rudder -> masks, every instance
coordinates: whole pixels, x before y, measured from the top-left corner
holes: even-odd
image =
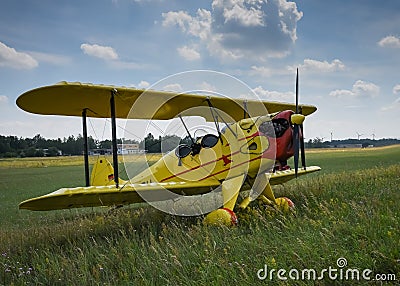
[[[94,186],[105,186],[114,184],[114,169],[110,162],[107,160],[105,156],[99,156],[99,157],[93,167],[91,175],[91,185]],[[119,178],[120,184],[124,182],[120,179]]]

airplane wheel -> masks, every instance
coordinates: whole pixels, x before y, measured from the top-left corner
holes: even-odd
[[[285,197],[279,197],[281,198],[276,198],[275,201],[279,210],[280,210],[283,212],[287,213],[294,210],[295,207],[294,204],[289,198]]]
[[[221,226],[219,225],[233,226],[237,225],[238,222],[236,214],[231,210],[226,208],[222,208],[213,211],[206,216],[204,220],[204,224],[209,225],[216,225]]]

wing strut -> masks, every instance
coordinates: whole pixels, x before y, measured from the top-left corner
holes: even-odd
[[[222,145],[223,143],[221,133],[218,122],[218,114],[214,114],[215,110],[214,111],[214,106],[212,104],[210,100],[210,98],[207,98],[206,100],[210,108],[211,113],[214,120],[215,125],[218,133],[218,136],[221,142]]]
[[[86,187],[88,187],[90,186],[89,167],[88,148],[88,144],[87,127],[87,110],[85,107],[82,112],[82,122],[83,128],[84,148],[84,159],[85,175],[85,179]]]
[[[244,100],[243,102],[244,118],[245,120],[247,117],[251,118],[250,117],[248,110],[247,104],[247,100]]]
[[[200,153],[201,145],[200,144],[195,142],[195,141],[191,135],[181,115],[179,115],[179,117],[190,139],[192,143],[190,147],[191,149],[191,153],[193,156]],[[181,166],[181,161],[179,161],[178,166]],[[178,159],[181,160],[181,158]]]
[[[117,92],[117,90],[112,88],[111,93],[110,103],[111,113],[111,117],[112,137],[112,152],[113,158],[114,176],[114,180],[117,188],[119,187],[118,162],[117,145],[116,124],[116,117],[115,100],[115,96]]]
[[[229,125],[219,113],[217,109],[215,109],[211,102],[210,98],[208,97],[206,100],[210,108],[211,113],[217,129],[221,142],[222,144],[222,139],[221,134],[218,123],[218,115],[229,130],[230,130],[235,137],[236,139],[237,137],[237,135],[232,129]],[[215,115],[214,113],[215,111]]]
[[[194,143],[195,145],[195,142],[188,129],[181,115],[177,116],[179,117],[189,137],[193,145]]]

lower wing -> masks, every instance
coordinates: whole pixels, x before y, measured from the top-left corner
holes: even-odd
[[[296,178],[295,170],[293,169],[288,169],[290,170],[281,171],[277,171],[271,174],[269,181],[271,185],[283,184],[284,183],[295,178]],[[321,170],[321,168],[317,166],[310,166],[305,169],[302,168],[298,170],[298,172],[297,176],[301,176],[304,175]]]
[[[221,184],[217,181],[207,181],[203,182],[182,182],[160,183],[136,184],[131,184],[127,183],[120,188],[116,188],[115,185],[107,186],[75,187],[77,188],[63,188],[51,193],[35,198],[30,199],[20,203],[19,208],[36,211],[43,211],[84,207],[107,206],[111,206],[152,201],[162,201],[171,199],[171,192],[180,195],[196,195],[208,193]],[[269,181],[271,185],[282,184],[296,177],[295,170],[287,170],[271,173]],[[305,169],[299,169],[297,176],[299,176],[314,172],[319,171],[321,167],[311,166]]]
[[[126,184],[117,189],[115,185],[109,186],[99,186],[68,188],[63,188],[49,194],[27,200],[19,204],[19,209],[24,209],[38,211],[42,211],[73,208],[86,207],[122,205],[147,201],[161,201],[171,199],[171,192],[180,195],[196,195],[210,192],[214,188],[221,184],[217,181],[207,181],[205,182],[182,182],[160,183],[136,184]]]

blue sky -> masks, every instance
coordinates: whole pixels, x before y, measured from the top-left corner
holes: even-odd
[[[360,138],[389,138],[400,138],[399,120],[400,116],[400,0],[375,1],[364,0],[352,1],[339,0],[333,1],[305,0],[299,1],[277,0],[262,1],[254,0],[174,1],[152,0],[54,1],[26,1],[4,0],[0,5],[0,134],[30,137],[39,133],[46,137],[55,138],[81,133],[80,118],[32,115],[18,109],[14,101],[23,92],[41,86],[53,84],[65,80],[146,88],[170,75],[190,70],[206,69],[226,73],[243,81],[262,99],[294,102],[295,68],[300,69],[300,102],[317,105],[318,111],[307,119],[305,134],[307,138],[323,137],[327,141],[333,132],[334,139],[356,138],[358,133],[365,134]],[[102,123],[93,120],[92,125],[101,130]],[[173,88],[180,90],[178,81]],[[92,135],[103,132],[91,130]]]

